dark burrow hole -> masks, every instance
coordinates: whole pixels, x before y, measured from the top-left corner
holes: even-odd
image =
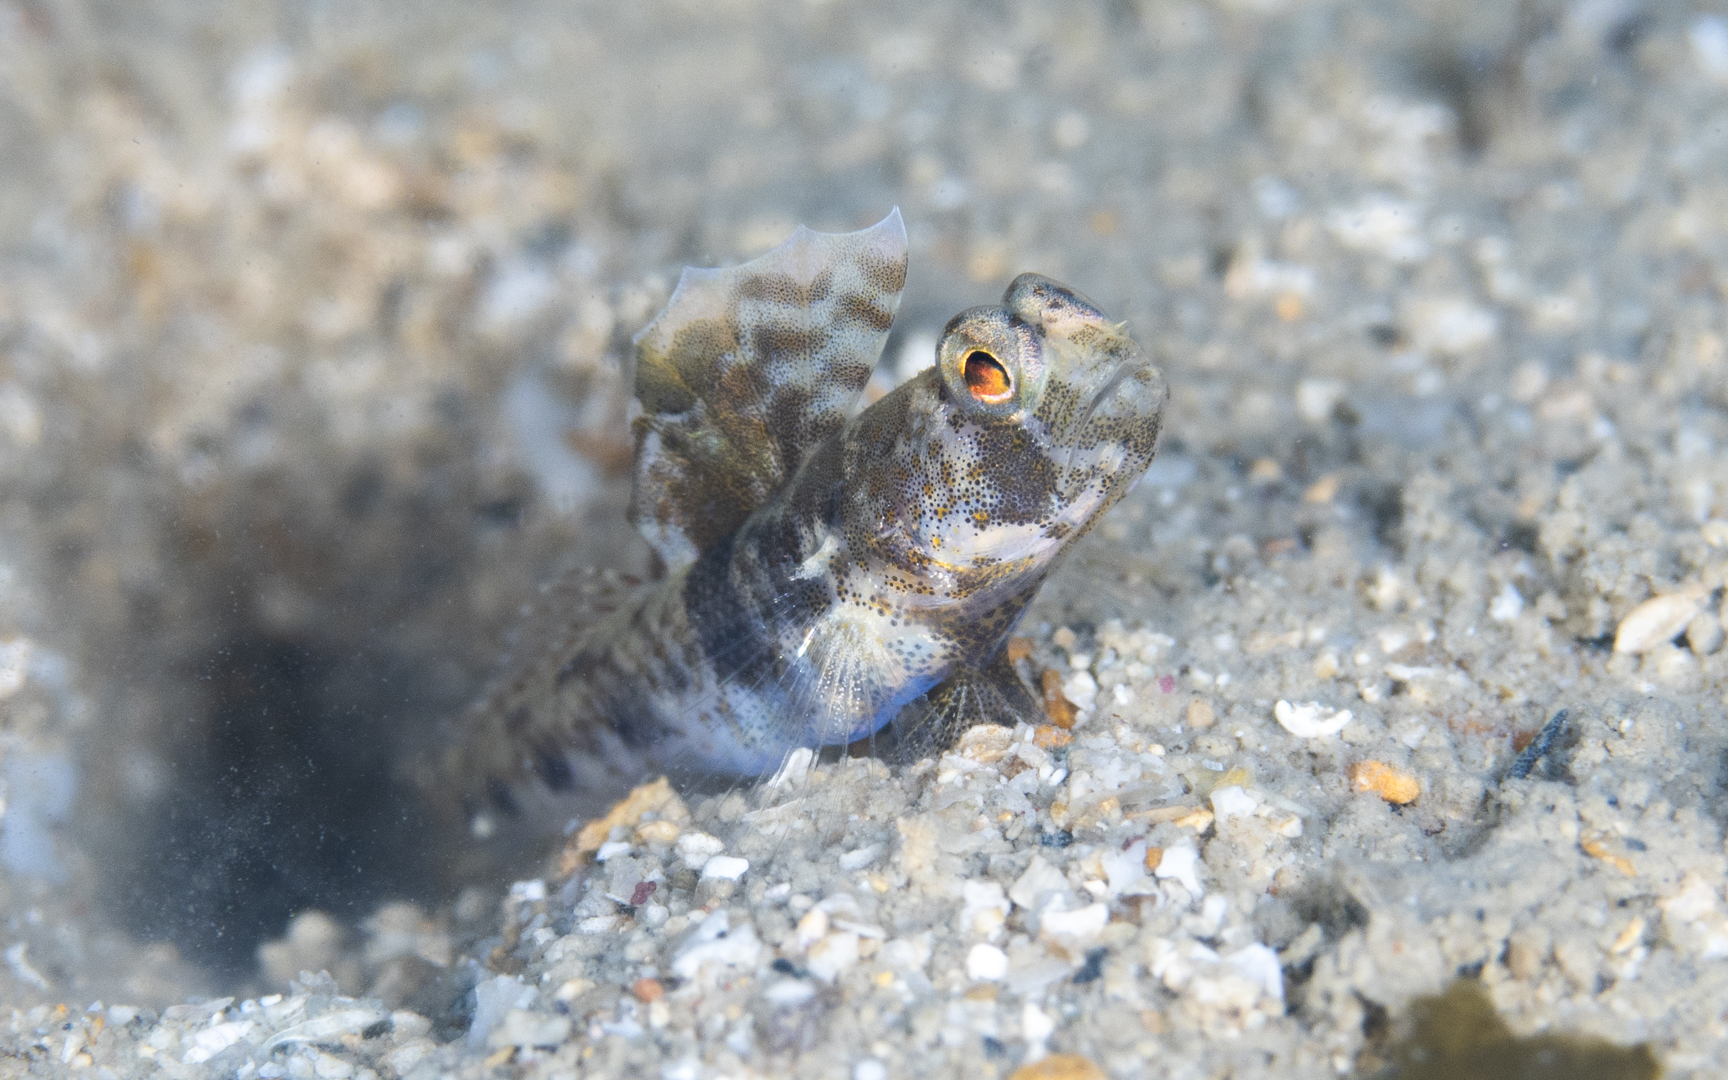
[[[259,943],[281,935],[291,916],[314,907],[351,923],[388,899],[428,901],[439,878],[418,793],[397,774],[400,719],[436,703],[416,700],[414,671],[374,651],[338,657],[315,640],[241,634],[211,651],[198,675],[205,711],[189,720],[171,765],[167,794],[137,838],[139,856],[115,884],[112,898],[124,928],[144,940],[171,940],[185,958],[226,979],[252,972]],[[355,695],[353,677],[362,670],[373,672],[374,690]]]
[[[549,525],[520,475],[483,476],[466,464],[478,455],[459,439],[386,471],[374,461],[345,460],[224,484],[215,495],[164,504],[149,542],[162,569],[107,638],[99,631],[86,645],[110,737],[93,742],[84,765],[95,789],[83,808],[82,833],[102,876],[99,895],[108,919],[141,942],[169,942],[222,993],[263,992],[258,967],[258,945],[281,938],[293,916],[316,908],[350,929],[388,902],[410,901],[435,914],[466,884],[495,885],[519,870],[474,844],[447,806],[430,807],[412,780],[411,762],[433,756],[452,722],[482,688],[531,588],[576,553],[570,523]]]

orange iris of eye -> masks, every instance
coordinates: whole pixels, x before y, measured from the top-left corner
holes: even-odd
[[[965,356],[963,372],[965,380],[974,398],[982,402],[997,403],[1005,400],[1011,395],[1011,384],[1009,376],[1003,365],[987,352],[976,350]]]

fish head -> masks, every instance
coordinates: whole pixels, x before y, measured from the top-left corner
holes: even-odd
[[[881,469],[892,469],[891,505],[878,507],[884,535],[895,538],[895,562],[928,578],[947,579],[946,596],[1023,591],[1037,582],[1060,555],[1136,484],[1153,459],[1166,395],[1162,374],[1125,331],[1082,295],[1042,275],[1022,274],[1009,285],[1001,304],[967,309],[951,319],[938,342],[936,364],[896,392],[902,400],[871,407],[903,413],[903,444],[881,454]]]

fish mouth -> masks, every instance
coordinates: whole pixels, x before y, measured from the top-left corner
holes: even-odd
[[[1123,359],[1111,370],[1097,390],[1090,394],[1075,419],[1062,434],[1060,442],[1066,444],[1067,453],[1064,465],[1068,480],[1065,498],[1070,501],[1079,494],[1075,489],[1079,475],[1074,462],[1084,433],[1095,417],[1100,407],[1123,389],[1123,385],[1147,370],[1156,373],[1156,366],[1143,355],[1136,354]],[[1148,410],[1135,410],[1136,417],[1155,414],[1160,406],[1154,403]],[[1161,386],[1153,392],[1155,396],[1161,396]]]
[[[1091,419],[1100,404],[1117,391],[1125,381],[1137,371],[1152,368],[1152,364],[1142,356],[1131,356],[1119,362],[1098,390],[1089,399],[1074,429],[1075,438]]]

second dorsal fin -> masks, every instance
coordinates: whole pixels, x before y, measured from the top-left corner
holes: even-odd
[[[783,484],[812,447],[845,424],[879,357],[899,303],[906,273],[907,237],[898,208],[873,227],[848,234],[821,234],[800,226],[784,244],[748,263],[720,270],[686,269],[664,311],[637,335],[634,416],[635,463],[631,518],[671,570],[686,565],[733,531]]]

